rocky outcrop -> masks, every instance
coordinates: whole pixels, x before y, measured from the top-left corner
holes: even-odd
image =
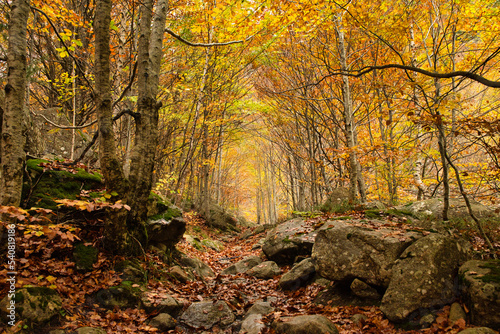
[[[187,325],[197,329],[210,329],[216,324],[222,327],[227,327],[235,321],[235,316],[232,312],[227,304],[223,301],[211,302],[213,301],[207,301],[205,302],[198,302],[191,304],[185,312],[181,315],[180,320]]]
[[[279,281],[279,285],[281,289],[286,290],[295,290],[301,287],[306,285],[314,276],[316,272],[314,264],[311,258],[307,258],[298,263],[289,271],[282,276]]]
[[[296,218],[279,225],[274,229],[269,232],[262,246],[262,250],[268,259],[277,263],[280,265],[293,264],[297,256],[310,256],[314,241],[314,235],[310,234],[310,226],[303,218]]]
[[[319,333],[324,334],[337,334],[339,333],[334,323],[324,316],[320,315],[305,315],[301,316],[282,318],[272,323],[272,327],[276,333],[281,334],[317,334]]]
[[[9,299],[9,295],[5,296],[0,302],[0,312],[5,314],[1,317],[8,322],[12,321],[16,322],[22,319],[28,327],[45,325],[52,321],[56,320],[63,310],[62,301],[56,291],[46,287],[27,287],[29,288],[18,289],[15,294],[14,298]]]
[[[259,256],[249,256],[228,267],[221,271],[222,276],[223,275],[232,275],[240,273],[244,273],[248,270],[263,262],[262,261]]]
[[[184,234],[186,230],[186,224],[185,220],[181,217],[176,217],[169,220],[162,218],[155,220],[149,220],[147,223],[147,228],[149,239],[149,243],[154,246],[160,249],[165,248],[159,245],[164,245],[168,248],[171,248],[182,239]]]
[[[262,279],[271,279],[275,276],[279,275],[281,272],[281,270],[275,262],[271,261],[265,261],[258,265],[253,267],[247,271],[246,270],[246,274]]]
[[[483,326],[490,327],[500,331],[500,260],[490,260],[486,261],[472,260],[463,264],[459,270],[459,276],[461,280],[461,292],[464,298],[467,307],[470,311],[470,319],[473,324]]]
[[[339,281],[351,281],[358,278],[369,284],[384,287],[388,287],[392,274],[392,267],[403,251],[415,240],[421,237],[421,233],[411,232],[405,233],[387,228],[381,228],[376,230],[337,223],[328,228],[318,232],[312,252],[312,257],[315,262],[316,269],[319,275],[330,280]]]
[[[439,198],[432,198],[427,200],[414,202],[410,204],[395,207],[395,210],[401,213],[421,219],[429,219],[442,220],[443,203],[443,199]],[[468,210],[464,201],[462,198],[450,198],[449,205],[448,218],[450,219],[469,218]],[[474,200],[470,200],[472,210],[477,217],[490,217],[495,214],[494,210]]]
[[[390,283],[382,299],[381,310],[391,321],[399,322],[404,320],[417,310],[441,306],[454,301],[456,287],[455,280],[459,266],[466,261],[469,255],[468,245],[464,242],[438,234],[431,234],[416,241],[403,252],[393,268]]]

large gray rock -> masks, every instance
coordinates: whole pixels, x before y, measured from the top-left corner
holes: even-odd
[[[223,275],[232,275],[240,273],[244,273],[248,270],[261,263],[262,263],[262,260],[257,256],[249,256],[244,258],[236,263],[228,267],[221,271],[222,276]]]
[[[269,232],[262,246],[262,250],[268,259],[282,265],[294,263],[296,257],[300,255],[305,256],[310,256],[314,241],[314,236],[311,232],[311,226],[302,218],[295,218],[277,226],[277,227]]]
[[[432,234],[418,240],[405,250],[393,268],[393,274],[388,288],[382,299],[381,310],[389,320],[397,322],[403,321],[415,311],[451,303],[455,298],[456,285],[455,280],[459,266],[469,258],[469,249],[468,244],[460,240],[438,234]]]
[[[185,220],[181,217],[175,217],[169,220],[162,218],[155,220],[149,220],[147,223],[147,229],[149,241],[152,245],[161,244],[165,245],[169,248],[171,248],[182,239],[184,234],[186,230],[186,224]]]
[[[337,222],[328,229],[324,229],[318,232],[312,252],[312,257],[315,262],[316,269],[319,275],[330,280],[339,281],[349,281],[358,278],[369,284],[384,287],[388,287],[392,274],[392,267],[403,251],[415,240],[422,235],[415,232],[402,233],[388,228],[372,229],[351,226]]]
[[[305,315],[301,316],[292,317],[284,318],[280,318],[279,320],[272,323],[272,328],[279,334],[338,334],[339,333],[334,323],[324,316],[320,315]]]
[[[253,267],[247,271],[246,272],[248,275],[263,279],[271,279],[275,276],[279,275],[281,272],[281,270],[275,262],[271,261],[265,261],[258,265]]]
[[[459,276],[462,281],[461,287],[461,291],[468,309],[470,310],[470,314],[471,322],[476,325],[490,327],[500,331],[500,260],[472,260],[463,264],[459,270]]]
[[[8,324],[11,320],[17,323],[18,320],[22,320],[29,326],[35,325],[38,326],[46,324],[54,320],[60,315],[63,310],[61,299],[55,290],[45,287],[30,287],[26,288],[18,289],[15,294],[14,298],[9,299],[9,295],[5,296],[0,302],[0,311],[3,315],[2,317]]]
[[[442,220],[443,202],[443,198],[433,198],[425,200],[414,202],[410,204],[395,207],[395,210],[421,219],[431,219]],[[464,201],[462,198],[451,198],[449,201],[448,219],[469,218],[468,210]],[[495,215],[494,210],[474,200],[470,200],[471,206],[474,213],[477,217],[490,217]]]
[[[306,285],[314,276],[316,272],[314,264],[312,258],[307,258],[292,267],[292,269],[286,273],[280,278],[279,283],[280,288],[284,290],[295,290],[301,287]]]
[[[228,326],[235,321],[235,316],[224,301],[218,301],[216,302],[208,301],[206,302],[198,302],[191,304],[185,312],[181,315],[180,320],[189,326],[199,329],[209,329],[217,324],[222,327]]]

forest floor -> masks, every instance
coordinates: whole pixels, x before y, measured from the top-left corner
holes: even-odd
[[[222,252],[207,248],[202,250],[196,249],[184,240],[177,245],[178,249],[192,257],[197,257],[209,265],[218,276],[212,278],[185,283],[179,283],[172,279],[166,279],[170,267],[169,258],[150,251],[140,258],[143,267],[148,273],[147,291],[150,299],[161,299],[168,294],[183,303],[185,308],[192,302],[222,300],[226,301],[236,315],[243,316],[250,306],[258,300],[272,300],[276,311],[263,318],[264,323],[269,324],[277,318],[293,315],[314,314],[321,314],[331,319],[342,333],[456,333],[465,328],[465,323],[449,324],[448,319],[449,306],[443,308],[430,328],[410,331],[397,328],[386,319],[378,307],[374,306],[366,307],[320,305],[313,303],[314,298],[324,287],[315,284],[290,292],[280,290],[278,282],[281,275],[269,280],[258,279],[244,274],[232,275],[219,275],[221,270],[249,255],[260,255],[261,249],[251,250],[255,243],[266,235],[264,233],[242,240],[238,235],[217,233],[208,228],[202,219],[192,214],[185,214],[188,226],[188,233],[219,241],[225,246]],[[115,310],[111,311],[99,308],[88,303],[87,296],[101,289],[117,285],[121,280],[118,273],[113,270],[115,264],[124,259],[119,257],[109,257],[100,252],[98,261],[91,272],[83,273],[76,271],[72,258],[72,243],[78,238],[85,240],[99,240],[99,228],[73,229],[68,225],[61,225],[50,232],[45,228],[27,224],[20,232],[18,246],[25,253],[17,262],[18,279],[16,287],[20,288],[27,285],[50,287],[57,290],[63,301],[65,315],[60,323],[51,329],[60,328],[70,331],[82,326],[100,327],[111,333],[155,333],[156,329],[148,325],[148,320],[157,314],[146,314],[144,310],[136,309]],[[0,296],[6,296],[6,270],[1,270],[0,275]],[[469,235],[476,250],[484,250],[484,245],[477,236]],[[350,318],[356,314],[364,314],[367,318],[360,323],[354,323]],[[188,329],[179,327],[167,333],[193,333]],[[209,333],[224,333],[228,330],[212,328]],[[0,333],[13,333],[5,328],[0,324]],[[291,268],[283,267],[282,274]]]

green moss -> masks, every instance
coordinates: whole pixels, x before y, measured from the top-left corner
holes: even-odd
[[[75,247],[73,255],[75,260],[75,262],[77,269],[85,271],[91,271],[93,268],[93,264],[97,262],[98,256],[98,249],[94,247],[90,246],[86,246],[82,243],[78,243]]]
[[[97,173],[89,173],[82,169],[77,169],[76,175],[68,171],[48,170],[44,172],[42,167],[39,166],[40,163],[49,161],[38,159],[29,159],[26,163],[29,180],[27,178],[23,185],[23,202],[26,207],[41,207],[54,210],[58,208],[55,200],[60,199],[76,199],[82,189],[89,190],[102,187],[102,176]]]
[[[482,268],[486,268],[490,270],[489,273],[481,277],[477,277],[480,278],[483,282],[492,283],[499,283],[500,285],[500,260],[489,260],[489,261],[482,265],[479,266]]]

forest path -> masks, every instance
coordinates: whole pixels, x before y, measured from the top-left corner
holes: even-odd
[[[225,247],[219,251],[206,247],[201,250],[196,248],[185,239],[176,246],[179,250],[191,257],[197,257],[210,266],[217,275],[213,278],[207,278],[185,283],[169,283],[168,287],[163,284],[151,288],[165,289],[172,296],[183,302],[186,306],[194,302],[207,301],[225,301],[237,317],[236,323],[223,330],[215,327],[206,333],[239,333],[233,330],[238,327],[237,322],[242,320],[249,308],[255,303],[261,301],[269,301],[274,308],[273,312],[263,317],[262,322],[267,325],[282,317],[310,314],[320,314],[326,316],[335,323],[341,333],[420,333],[420,331],[406,331],[394,328],[384,316],[378,307],[332,306],[325,306],[316,304],[312,301],[324,287],[314,283],[294,291],[282,291],[278,284],[280,277],[289,270],[290,266],[281,267],[281,274],[271,279],[261,279],[242,273],[234,275],[220,275],[221,271],[248,256],[255,255],[266,261],[260,247],[254,247],[260,239],[266,236],[267,231],[262,233],[242,238],[243,232],[237,235],[225,234],[217,234],[206,227],[201,219],[188,215],[188,233],[196,233],[199,238],[207,238],[221,242]],[[358,313],[365,316],[366,320],[356,323],[351,318]],[[171,333],[196,333],[187,328],[179,328]],[[264,333],[270,332],[269,328],[265,328]]]

